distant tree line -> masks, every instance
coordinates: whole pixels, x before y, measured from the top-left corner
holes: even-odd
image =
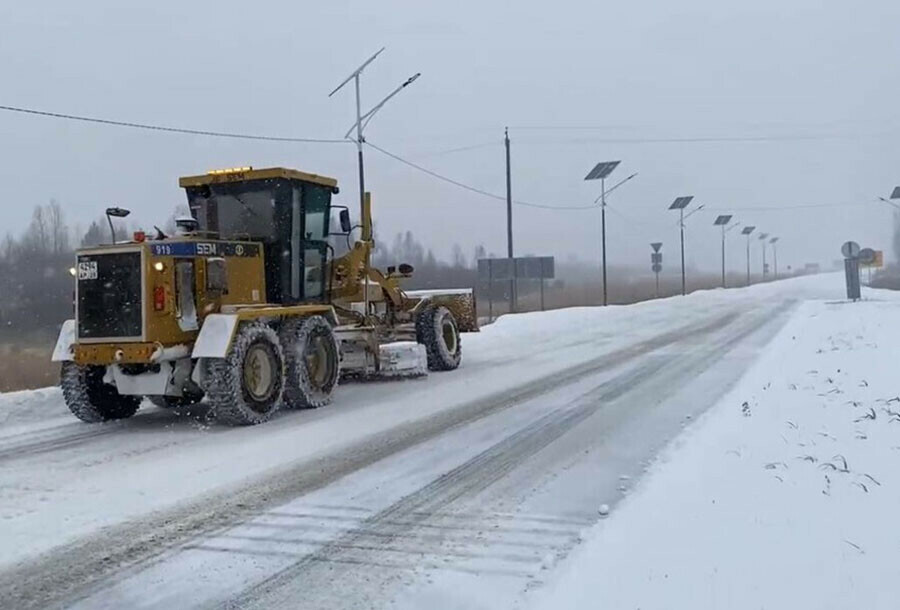
[[[71,316],[73,282],[68,270],[72,266],[73,254],[71,234],[65,220],[61,205],[52,199],[47,205],[35,207],[28,227],[18,239],[8,234],[4,239],[0,255],[0,332],[4,336],[21,336],[40,329],[52,330],[64,319]]]

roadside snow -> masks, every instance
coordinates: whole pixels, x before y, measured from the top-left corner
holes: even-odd
[[[900,297],[884,291],[866,291],[871,300],[859,303],[806,301],[736,388],[670,446],[637,489],[587,534],[587,541],[562,564],[546,586],[534,593],[530,605],[535,608],[755,608],[896,608],[900,597],[900,468],[900,388],[897,370],[900,357]]]

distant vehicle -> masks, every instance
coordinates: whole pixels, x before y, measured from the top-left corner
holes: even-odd
[[[331,204],[332,195],[339,193],[335,179],[283,168],[255,169],[246,167],[181,178],[179,183],[186,191],[192,216],[178,220],[178,235],[168,237],[158,230],[155,239],[137,231],[129,242],[116,241],[112,221],[113,243],[76,252],[75,318],[64,323],[52,359],[62,362],[61,384],[65,400],[72,413],[87,423],[133,416],[145,395],[158,406],[189,405],[207,397],[219,419],[238,425],[265,422],[279,407],[318,407],[329,403],[341,375],[410,374],[456,369],[461,359],[460,331],[478,331],[472,290],[404,292],[399,281],[412,275],[412,266],[402,264],[382,272],[369,266],[373,245],[370,197],[367,192],[361,206],[361,226],[352,228],[348,208]],[[334,258],[328,235],[349,236],[357,227],[362,233],[345,255]],[[331,207],[340,208],[338,233],[330,232]],[[107,216],[126,216],[129,211],[110,207]]]

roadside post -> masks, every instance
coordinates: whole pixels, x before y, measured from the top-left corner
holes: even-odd
[[[655,275],[655,292],[656,298],[659,298],[659,274],[662,269],[662,254],[660,251],[663,242],[654,242],[650,244],[653,251],[651,254],[651,268]]]
[[[859,265],[860,261],[859,257],[861,252],[859,244],[853,241],[847,241],[842,246],[841,251],[844,257],[845,269],[845,277],[847,294],[847,298],[853,301],[858,301],[861,297],[859,275]]]

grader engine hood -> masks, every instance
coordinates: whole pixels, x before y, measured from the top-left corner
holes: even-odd
[[[83,340],[103,339],[128,340],[141,340],[144,334],[143,288],[144,284],[143,253],[140,247],[78,254],[76,264],[76,302],[77,336]]]

